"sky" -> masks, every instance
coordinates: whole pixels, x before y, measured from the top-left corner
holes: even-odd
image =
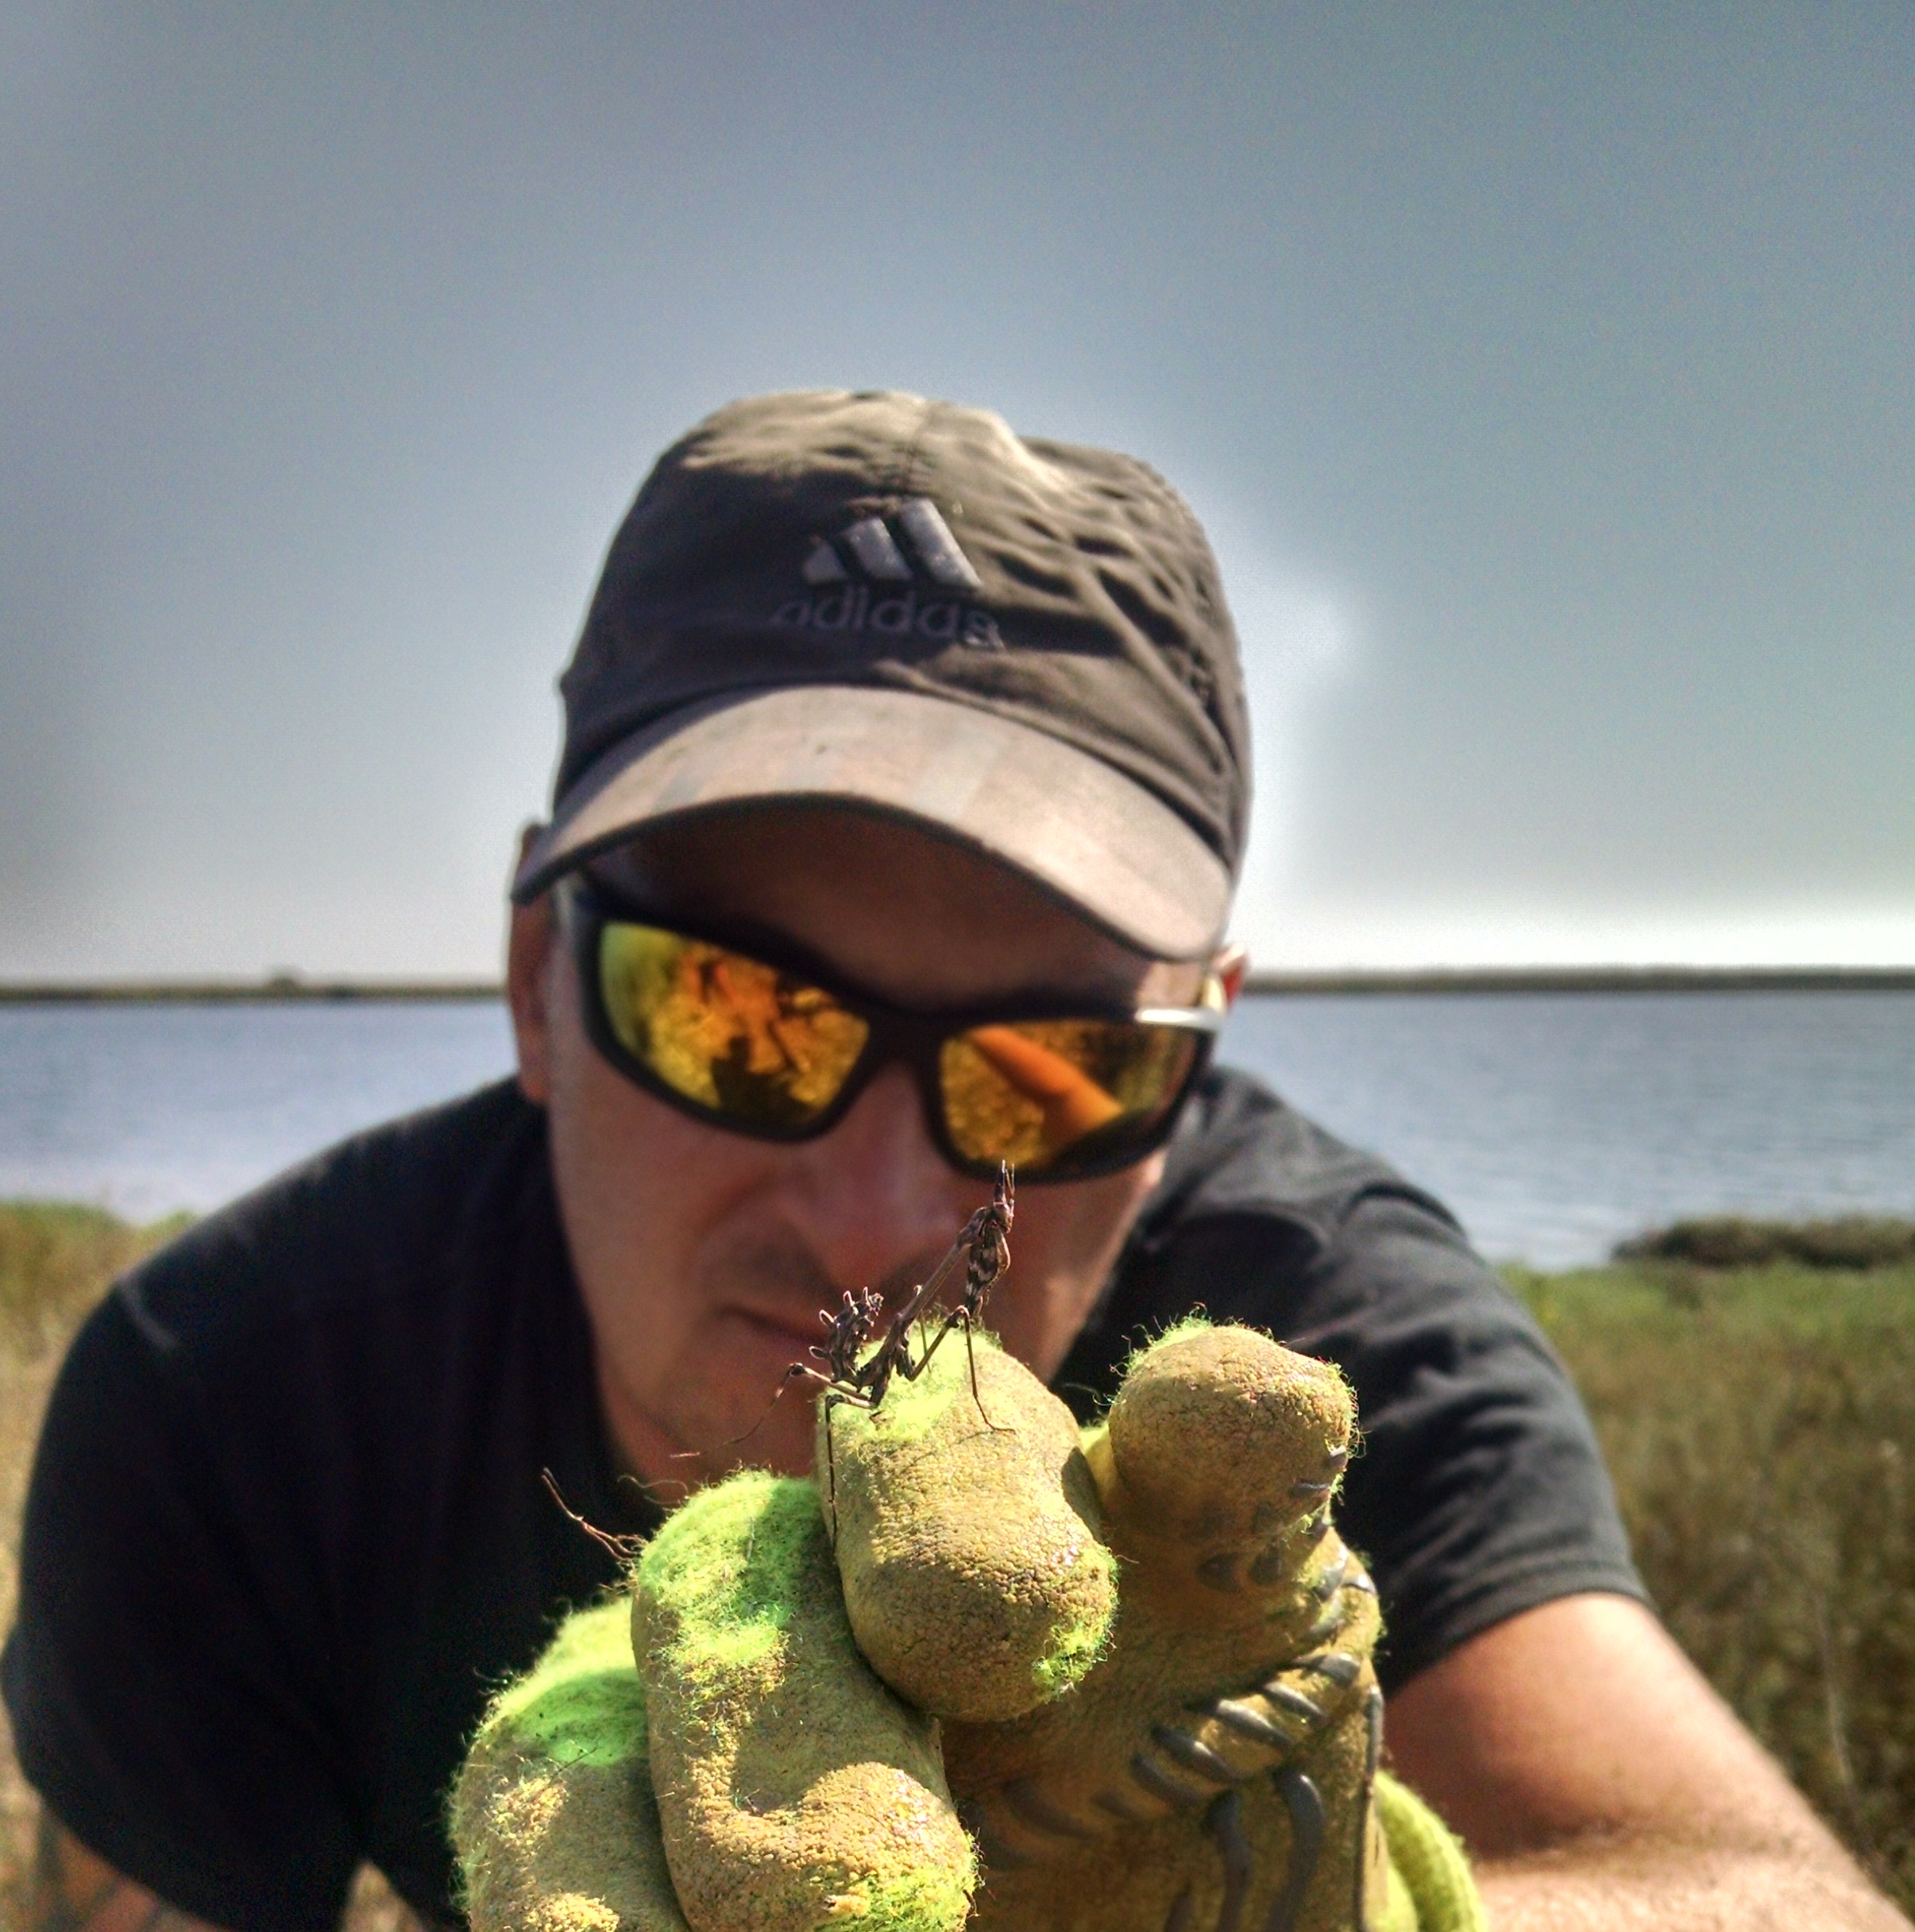
[[[0,980],[323,974],[488,977],[498,969],[503,885],[519,827],[542,809],[558,745],[554,686],[612,530],[656,451],[727,398],[775,388],[893,386],[998,408],[1018,428],[1141,454],[1180,487],[1211,530],[1245,642],[1257,735],[1257,808],[1236,930],[1267,969],[1601,963],[1915,964],[1915,17],[1909,5],[1500,6],[867,5],[11,5],[0,0]]]

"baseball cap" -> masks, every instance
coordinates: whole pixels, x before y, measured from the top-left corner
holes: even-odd
[[[551,820],[529,848],[513,888],[522,903],[594,856],[669,820],[790,801],[838,804],[912,821],[1011,867],[1139,951],[1164,958],[1201,958],[1221,939],[1245,840],[1249,790],[1248,726],[1237,644],[1214,558],[1197,519],[1162,478],[1133,457],[1015,434],[998,415],[899,393],[830,391],[772,395],[735,402],[704,420],[658,460],[613,542],[573,658],[561,681],[566,727]]]

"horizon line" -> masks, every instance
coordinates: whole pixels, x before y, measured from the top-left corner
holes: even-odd
[[[1661,963],[1635,966],[1427,966],[1279,970],[1252,973],[1245,981],[1244,993],[1262,997],[1316,994],[1616,992],[1915,991],[1915,966],[1720,966]],[[503,999],[503,981],[470,978],[314,978],[280,972],[249,979],[234,978],[21,981],[0,981],[0,1005],[373,1002],[477,1002]]]

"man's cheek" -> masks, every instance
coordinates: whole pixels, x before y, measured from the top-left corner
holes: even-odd
[[[721,1316],[696,1323],[684,1332],[677,1367],[655,1357],[650,1368],[656,1412],[684,1448],[687,1480],[702,1483],[745,1462],[797,1475],[809,1469],[813,1429],[813,1390],[786,1375],[794,1352],[790,1343],[735,1316]]]
[[[1162,1170],[1160,1157],[1134,1169],[1090,1182],[1028,1192],[1012,1240],[1012,1266],[985,1317],[1010,1350],[1046,1379],[1062,1364],[1102,1290],[1141,1205]]]

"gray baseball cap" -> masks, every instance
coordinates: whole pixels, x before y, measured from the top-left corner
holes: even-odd
[[[513,889],[522,903],[594,855],[671,819],[786,802],[832,803],[907,819],[1006,863],[1142,953],[1171,959],[1203,957],[1221,939],[1245,836],[1249,789],[1248,725],[1237,640],[1207,541],[1182,499],[1144,463],[1112,453],[1018,436],[996,415],[892,392],[804,391],[740,400],[708,417],[658,459],[614,540],[572,662],[561,680],[567,725],[551,822],[531,846]]]

